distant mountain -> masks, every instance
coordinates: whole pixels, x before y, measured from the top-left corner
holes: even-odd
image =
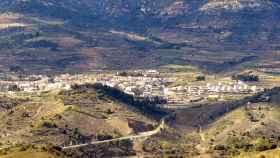
[[[275,2],[268,0],[210,0],[209,2],[203,5],[200,9],[202,11],[217,11],[222,10],[227,11],[231,11],[250,10],[254,12],[257,11],[266,11],[264,10],[270,11],[275,9],[279,9],[279,4]]]
[[[241,65],[249,65],[254,67],[258,63],[265,64],[269,63],[273,67],[278,59],[274,54],[280,49],[279,40],[280,3],[276,0],[152,0],[78,0],[67,0],[63,1],[49,0],[1,0],[0,5],[1,14],[0,19],[0,33],[3,39],[0,43],[1,47],[0,61],[4,71],[10,71],[10,61],[21,68],[21,72],[53,72],[86,71],[97,69],[119,69],[156,67],[167,64],[192,64],[214,72],[218,72]]]

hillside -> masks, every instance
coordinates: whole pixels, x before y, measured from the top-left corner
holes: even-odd
[[[5,97],[1,98],[1,117],[0,132],[2,133],[0,143],[0,157],[11,157],[37,155],[43,157],[97,157],[128,156],[137,155],[157,157],[170,156],[181,156],[205,158],[206,157],[222,157],[226,158],[230,156],[239,157],[245,156],[268,155],[278,152],[280,131],[279,88],[274,88],[258,94],[238,100],[223,102],[216,102],[194,105],[183,109],[179,109],[172,111],[168,111],[162,116],[163,112],[155,110],[152,106],[132,103],[129,96],[121,95],[118,90],[104,87],[103,88],[99,85],[87,85],[73,86],[72,90],[58,92],[54,91],[47,92],[40,95],[28,95],[25,93],[18,93],[16,97],[11,98]],[[159,118],[165,118],[165,126],[157,133],[144,139],[114,142],[95,145],[88,145],[68,150],[61,150],[63,146],[76,145],[96,141],[108,140],[132,135],[136,135],[142,132],[151,131],[155,128],[158,123]],[[269,99],[263,100],[268,95]]]
[[[252,156],[256,153],[277,148],[279,143],[278,139],[279,131],[279,122],[277,121],[279,118],[279,107],[275,107],[270,105],[262,104],[253,104],[248,107],[239,109],[234,111],[211,125],[205,132],[205,136],[206,142],[210,144],[216,152],[219,152],[227,155],[230,154],[236,155],[253,152]]]
[[[254,101],[254,98],[251,103],[247,103],[248,101],[236,103],[223,103],[208,105],[202,105],[194,108],[183,110],[178,110],[176,113],[174,118],[170,120],[169,125],[181,133],[185,133],[185,143],[194,145],[195,146],[191,153],[196,152],[195,156],[200,158],[209,157],[247,157],[261,156],[262,155],[269,157],[274,153],[278,153],[279,143],[280,127],[279,116],[280,118],[279,99],[279,88],[275,88],[265,94],[271,97],[270,102]]]
[[[233,67],[240,70],[239,64],[243,67],[255,68],[260,65],[270,68],[278,67],[279,31],[279,2],[271,0],[221,0],[217,1],[209,0],[156,0],[152,2],[145,0],[132,1],[126,0],[109,1],[88,0],[74,1],[32,0],[25,1],[19,0],[4,0],[0,2],[1,13],[0,18],[1,50],[0,59],[2,72],[31,73],[85,72],[103,69],[107,70],[118,69],[149,68],[156,68],[163,65],[174,64],[185,65],[190,64],[214,72],[221,72]]]
[[[51,92],[43,94],[39,96],[30,96],[18,95],[18,98],[11,98],[2,101],[1,105],[11,105],[9,106],[3,106],[0,114],[1,120],[0,128],[1,133],[0,148],[0,157],[18,157],[15,155],[37,155],[43,157],[47,157],[51,156],[56,157],[63,156],[76,157],[80,154],[85,155],[82,157],[91,157],[91,155],[107,156],[120,155],[134,155],[133,145],[130,141],[113,144],[108,144],[93,146],[79,150],[62,152],[59,147],[84,143],[96,140],[103,140],[121,137],[147,131],[152,130],[157,121],[149,115],[143,115],[141,111],[130,105],[120,102],[99,90],[86,86],[84,87],[78,87],[70,91],[58,92]],[[27,98],[32,98],[31,100]]]

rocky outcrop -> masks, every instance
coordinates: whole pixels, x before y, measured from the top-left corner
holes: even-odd
[[[247,9],[247,10],[256,11],[271,10],[279,8],[279,4],[269,0],[209,0],[209,2],[203,5],[200,9],[200,11],[207,12],[223,10],[224,11],[232,11],[234,12]]]

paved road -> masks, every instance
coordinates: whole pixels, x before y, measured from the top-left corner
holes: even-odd
[[[100,141],[93,141],[88,143],[75,145],[62,147],[62,150],[73,149],[82,147],[90,145],[95,145],[107,143],[120,141],[125,140],[132,140],[140,138],[144,138],[152,136],[161,132],[161,131],[165,126],[165,119],[168,117],[166,116],[167,117],[162,118],[160,122],[160,123],[157,128],[151,131],[143,132],[136,135],[127,136],[113,139]]]
[[[198,107],[202,106],[200,105],[204,103],[193,103],[189,104],[187,103],[185,104],[162,104],[156,105],[156,107],[162,109],[177,110],[189,109]]]

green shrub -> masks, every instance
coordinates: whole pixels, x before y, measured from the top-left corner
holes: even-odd
[[[255,145],[254,146],[256,151],[260,151],[259,152],[273,149],[277,148],[277,144],[274,143],[269,141],[268,139],[259,139]]]
[[[41,127],[52,128],[57,128],[57,125],[55,124],[56,123],[50,120],[44,120],[41,125]]]
[[[199,75],[197,76],[196,77],[196,81],[205,81],[206,79],[207,78],[203,75]]]

